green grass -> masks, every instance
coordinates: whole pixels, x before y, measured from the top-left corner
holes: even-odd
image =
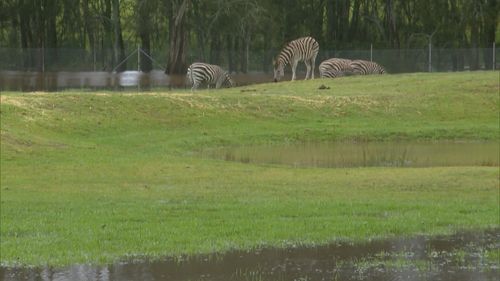
[[[1,93],[1,264],[6,265],[65,265],[75,263],[106,263],[133,256],[159,256],[219,252],[235,248],[251,248],[269,245],[284,247],[294,244],[320,244],[339,239],[360,239],[428,233],[449,233],[459,229],[481,229],[499,226],[499,167],[373,168],[330,169],[244,164],[197,158],[195,152],[202,148],[250,144],[354,140],[498,140],[499,126],[498,72],[409,74],[276,83],[221,90],[139,93],[88,92],[38,93]],[[317,89],[321,83],[331,88],[326,90]]]

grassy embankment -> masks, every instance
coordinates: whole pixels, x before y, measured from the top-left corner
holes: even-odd
[[[36,265],[46,264],[59,266],[74,263],[105,263],[131,256],[156,256],[203,253],[267,245],[285,246],[298,243],[317,244],[339,239],[360,239],[421,233],[448,233],[458,229],[476,229],[499,226],[499,167],[371,168],[335,169],[306,168],[300,169],[286,166],[241,164],[194,157],[192,152],[204,147],[258,143],[352,140],[499,140],[499,72],[389,75],[381,77],[351,77],[334,80],[297,81],[191,93],[187,91],[137,94],[115,93],[1,93],[1,261],[3,265],[23,264]],[[330,86],[326,91],[317,89],[320,84]]]

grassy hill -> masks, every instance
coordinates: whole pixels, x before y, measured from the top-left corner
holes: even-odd
[[[131,256],[156,256],[202,253],[267,245],[280,246],[325,243],[338,239],[360,239],[420,233],[447,233],[460,229],[498,227],[498,167],[372,168],[335,169],[299,169],[286,166],[245,164],[198,158],[194,152],[202,148],[250,144],[353,140],[458,140],[463,141],[498,140],[499,118],[499,72],[464,73],[408,74],[275,83],[220,90],[133,93],[115,92],[1,93],[1,243],[1,264],[60,265],[85,262],[104,263]]]

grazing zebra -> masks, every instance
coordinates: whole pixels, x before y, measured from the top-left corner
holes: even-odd
[[[322,62],[319,66],[320,78],[334,78],[352,74],[353,71],[351,67],[351,60],[347,59],[335,58],[331,58]]]
[[[290,64],[292,69],[292,81],[296,79],[296,68],[299,61],[304,61],[307,67],[307,71],[305,79],[308,79],[311,72],[311,79],[314,79],[314,74],[315,60],[319,50],[319,44],[314,38],[310,37],[303,37],[289,42],[282,50],[275,60],[273,60],[274,70],[274,81],[278,82],[283,75],[284,77],[284,69],[287,64]],[[312,72],[310,71],[312,66]]]
[[[219,88],[224,85],[229,87],[233,87],[234,83],[229,74],[220,67],[216,65],[209,64],[203,63],[193,63],[188,67],[187,74],[187,78],[189,83],[193,85],[191,90],[196,90],[201,83],[206,82],[209,89],[211,84],[215,84],[216,88]]]
[[[353,60],[350,65],[352,69],[354,74],[362,75],[377,74],[385,74],[385,71],[383,67],[378,64],[374,62],[361,60]]]

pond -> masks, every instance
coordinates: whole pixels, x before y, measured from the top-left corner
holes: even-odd
[[[350,142],[321,143],[315,142],[307,143],[279,145],[264,145],[232,147],[217,149],[205,149],[200,152],[201,156],[207,158],[213,158],[246,163],[271,164],[282,164],[297,167],[322,167],[331,168],[354,167],[373,167],[377,166],[388,167],[422,167],[445,166],[499,166],[499,142],[360,142],[356,143]]]
[[[192,85],[187,85],[186,79],[185,75],[167,75],[162,71],[154,70],[148,73],[137,71],[126,71],[118,73],[114,72],[97,71],[91,72],[33,72],[11,71],[0,70],[0,91],[58,91],[68,89],[98,89],[147,91],[151,89],[164,88],[183,88],[190,89]],[[267,82],[271,82],[273,78],[273,73],[253,72],[248,73],[238,73],[232,75],[238,86]],[[207,88],[205,85],[199,89]]]
[[[383,239],[360,243],[341,241],[324,246],[310,247],[297,246],[286,249],[269,248],[250,251],[233,251],[229,253],[178,258],[165,258],[153,261],[145,259],[136,261],[126,261],[104,266],[76,265],[65,268],[10,268],[0,267],[0,281],[23,280],[63,281],[70,280],[107,281],[114,280],[141,280],[148,281],[161,280],[192,281],[196,280],[243,281],[257,281],[340,280],[347,281],[370,280],[375,281],[398,280],[438,280],[471,281],[476,280],[499,281],[500,265],[498,254],[500,250],[500,229],[491,229],[480,232],[462,232],[446,236],[423,236]]]

